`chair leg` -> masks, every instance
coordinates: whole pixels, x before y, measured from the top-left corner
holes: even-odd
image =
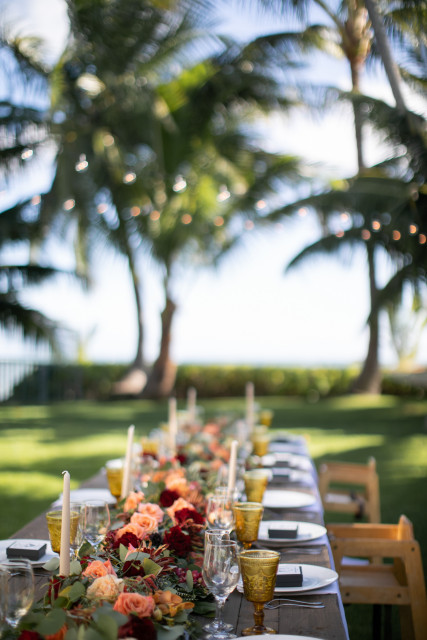
[[[392,606],[390,605],[384,605],[384,638],[387,640],[392,640]]]
[[[377,604],[374,604],[373,607],[372,628],[373,632],[373,640],[379,640],[381,637],[381,618],[382,616],[381,605]]]

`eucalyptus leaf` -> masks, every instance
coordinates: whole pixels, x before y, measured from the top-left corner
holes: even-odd
[[[194,613],[200,615],[211,617],[215,616],[216,607],[215,603],[203,600],[204,601],[196,601],[195,606],[192,611]]]
[[[193,571],[187,570],[186,577],[186,584],[188,588],[191,591],[193,588],[194,584],[192,572]]]
[[[101,616],[107,616],[111,619],[114,620],[118,627],[125,624],[128,619],[128,617],[118,612],[113,609],[113,605],[105,601],[102,606],[98,607],[93,613],[92,618],[96,623]]]
[[[68,628],[64,640],[77,640],[78,636],[77,629],[75,628]]]
[[[66,608],[69,603],[69,601],[68,597],[64,597],[60,596],[54,600],[53,607],[63,609],[61,608]]]
[[[35,630],[43,636],[55,634],[65,624],[66,620],[66,614],[64,610],[55,608],[50,611],[37,626]]]
[[[120,558],[121,562],[124,562],[128,552],[127,546],[126,548],[123,544],[120,544],[119,550]]]
[[[116,640],[118,633],[118,626],[116,622],[113,617],[107,614],[99,616],[96,623],[97,628],[107,640]]]
[[[146,575],[150,575],[151,574],[157,575],[161,570],[161,566],[160,566],[152,560],[150,558],[146,558],[143,562],[144,572],[145,570]]]
[[[129,554],[126,559],[128,561],[138,561],[142,562],[146,560],[145,559],[149,558],[149,554],[143,552],[137,551],[136,551]]]
[[[175,625],[171,627],[167,627],[160,625],[156,625],[157,635],[157,640],[176,640],[184,633],[186,629],[184,625]]]
[[[71,588],[69,591],[68,596],[69,600],[73,603],[77,601],[83,596],[85,595],[86,591],[85,587],[84,586],[81,582],[77,581],[71,586]]]
[[[80,575],[82,572],[82,568],[80,562],[77,560],[73,560],[70,564],[70,575]]]
[[[53,557],[45,563],[42,567],[45,570],[50,572],[54,572],[58,570],[59,568],[59,557]]]
[[[95,549],[89,542],[85,541],[81,546],[78,553],[79,557],[81,558],[85,556],[92,555],[94,554],[96,550]]]

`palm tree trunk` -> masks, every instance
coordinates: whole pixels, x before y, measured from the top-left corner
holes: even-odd
[[[360,103],[356,102],[353,102],[354,123],[357,154],[358,172],[362,172],[365,167],[363,153],[363,117]],[[350,62],[352,83],[352,89],[353,93],[360,93],[360,70],[358,64],[354,62]]]
[[[368,11],[374,32],[379,52],[385,69],[396,104],[397,109],[402,113],[406,113],[406,105],[401,91],[400,74],[398,67],[395,63],[392,55],[384,25],[379,13],[376,0],[365,0],[365,4]]]
[[[375,304],[377,292],[374,253],[374,246],[370,243],[366,244],[368,262],[370,291],[370,316],[368,321],[369,329],[369,339],[368,352],[361,372],[352,386],[352,391],[356,393],[364,393],[377,394],[381,393],[381,375],[378,356],[379,346],[379,312]]]
[[[162,398],[170,396],[174,386],[176,377],[176,365],[170,360],[170,353],[171,333],[173,317],[177,307],[166,291],[166,302],[165,307],[161,315],[161,339],[159,355],[153,366],[148,379],[147,384],[143,392],[143,396],[149,398]]]
[[[144,318],[142,302],[142,298],[140,290],[140,281],[137,273],[133,256],[129,253],[127,257],[131,276],[135,300],[137,317],[137,349],[134,361],[131,366],[132,369],[143,369],[144,367],[143,347],[144,339]]]

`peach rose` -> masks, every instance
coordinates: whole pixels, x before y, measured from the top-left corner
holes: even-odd
[[[143,514],[147,514],[151,516],[155,517],[159,525],[161,523],[164,517],[164,513],[162,509],[156,504],[152,503],[143,503],[138,506],[138,512]]]
[[[131,522],[118,530],[116,534],[118,538],[119,538],[126,533],[133,533],[138,539],[143,540],[146,535],[147,531],[136,522]]]
[[[124,581],[112,575],[105,575],[95,579],[93,583],[87,589],[86,595],[89,600],[105,600],[113,602],[123,590],[124,586]]]
[[[116,573],[109,559],[105,562],[97,560],[91,562],[87,567],[82,574],[83,576],[95,578],[101,577],[107,575],[111,575],[116,576]]]
[[[134,612],[139,618],[150,617],[154,610],[155,602],[151,596],[146,596],[136,593],[129,593],[121,592],[114,605],[113,609],[125,615],[128,615]]]
[[[177,498],[179,499],[175,500],[173,504],[167,509],[166,510],[170,518],[174,521],[175,512],[185,508],[194,509],[193,505],[182,498]]]
[[[143,528],[146,534],[150,534],[157,531],[158,525],[157,519],[153,516],[146,513],[135,512],[131,517],[130,524],[136,524]]]
[[[140,492],[135,492],[131,491],[128,495],[124,504],[124,511],[128,511],[135,510],[143,499],[144,499],[144,493],[139,491]]]
[[[186,497],[189,491],[187,479],[178,477],[174,477],[166,480],[166,488],[169,490],[176,491],[181,497]]]

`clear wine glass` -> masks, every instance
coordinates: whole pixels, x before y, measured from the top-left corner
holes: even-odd
[[[209,498],[206,512],[207,524],[210,529],[221,529],[229,532],[233,529],[234,519],[232,507],[233,501],[227,494],[215,494]]]
[[[5,626],[6,618],[7,597],[8,589],[8,572],[5,568],[0,565],[0,637],[2,636],[3,630]]]
[[[206,529],[204,537],[204,547],[206,551],[208,545],[214,544],[223,540],[230,540],[229,532],[223,529]],[[216,618],[213,621],[203,626],[203,630],[209,633],[213,633],[217,631],[231,630],[233,627],[233,625],[226,623],[222,621],[221,628],[219,628],[219,622]]]
[[[81,503],[71,502],[70,505],[70,560],[77,559],[78,555],[78,551],[84,540],[84,515],[85,505]]]
[[[238,582],[240,573],[239,569],[238,558],[239,550],[236,542],[222,538],[215,540],[205,547],[204,558],[202,570],[203,579],[208,589],[214,596],[217,608],[215,619],[216,625],[216,629],[207,637],[211,640],[228,640],[236,637],[236,635],[229,632],[222,619],[222,613],[225,602],[230,593],[234,590]]]
[[[96,500],[85,502],[84,509],[84,524],[83,537],[93,546],[97,549],[107,532],[110,524],[110,516],[108,504],[104,501]]]
[[[5,601],[3,605],[5,613],[5,622],[14,629],[16,629],[21,619],[29,610],[33,604],[35,591],[33,570],[30,561],[25,559],[10,559],[1,563],[0,568],[0,573],[5,573],[7,583],[6,588]]]

